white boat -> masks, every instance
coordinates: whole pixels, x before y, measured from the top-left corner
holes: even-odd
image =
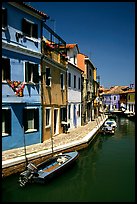
[[[111,127],[109,126],[116,128],[117,127],[117,123],[116,122],[113,118],[110,118],[106,120],[104,124],[105,127]]]
[[[110,118],[106,120],[101,130],[102,133],[105,134],[114,134],[115,132],[115,128],[116,130],[117,125],[116,121],[112,118]]]
[[[127,110],[123,113],[129,118],[135,118],[135,112],[134,112]]]

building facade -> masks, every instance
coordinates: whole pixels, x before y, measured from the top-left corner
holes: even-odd
[[[47,19],[47,15],[43,13],[38,11],[27,5],[22,2],[3,2],[2,5],[2,150],[6,150],[21,147],[25,145],[29,145],[42,142],[41,133],[41,94],[40,77],[41,73],[40,69],[41,57],[41,44],[42,22]],[[15,15],[17,17],[15,20]]]
[[[98,94],[97,95],[98,90],[98,86],[96,83],[96,69],[90,59],[85,55],[81,53],[78,53],[77,58],[77,63],[79,68],[83,71],[82,80],[82,116],[82,125],[83,125],[95,119],[95,109],[94,104],[95,106],[95,100]]]
[[[77,63],[77,54],[79,53],[79,49],[77,44],[68,44],[66,45],[67,51],[68,62],[67,69],[67,78],[68,84],[67,82],[68,92],[67,90],[68,98],[67,96],[68,100],[67,113],[68,111],[67,117],[67,121],[69,125],[69,129],[72,129],[81,126],[81,81],[82,83],[81,79],[82,73],[81,69],[78,68]]]
[[[43,54],[41,67],[42,75],[42,113],[43,113],[42,118],[42,129],[43,141],[44,141],[63,132],[64,132],[64,125],[67,121],[67,68],[66,70],[67,62],[65,57],[66,55],[66,42],[55,33],[46,25],[44,27],[46,30],[47,35],[42,38],[42,54]]]
[[[127,91],[127,103],[126,110],[130,111],[134,113],[135,113],[135,89],[130,89],[132,90]]]

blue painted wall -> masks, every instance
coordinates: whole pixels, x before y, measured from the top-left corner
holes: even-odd
[[[7,2],[2,2],[2,7],[7,9],[8,19],[7,17],[8,26],[6,30],[2,32],[2,42],[6,43],[6,47],[2,45],[2,57],[11,59],[10,60],[11,80],[20,81],[25,81],[25,62],[29,61],[30,62],[37,63],[39,66],[39,75],[40,71],[41,55],[40,57],[41,49],[41,21],[33,16],[11,5]],[[24,135],[25,137],[25,141],[26,145],[36,144],[41,142],[41,112],[41,87],[40,83],[38,85],[30,84],[26,84],[23,92],[24,96],[20,97],[16,96],[12,88],[8,85],[6,81],[2,81],[2,108],[7,108],[11,110],[11,135],[2,137],[2,150],[6,150],[25,146],[24,145]],[[33,107],[38,108],[39,112],[39,128],[37,132],[25,133],[25,135],[22,128],[23,124],[23,109],[26,107]],[[38,24],[38,39],[32,39],[25,36],[17,41],[16,36],[16,32],[21,32],[22,22],[22,18],[26,18]],[[21,48],[25,49],[24,51],[17,48]],[[11,46],[12,46],[13,44],[13,50]]]
[[[28,133],[24,133],[23,128],[23,109],[28,105],[26,104],[21,103],[17,104],[9,104],[2,106],[11,109],[11,135],[5,136],[2,137],[2,151],[10,149],[18,148],[19,147],[23,147],[24,145],[24,137],[25,139],[25,143],[26,147],[28,145],[39,143],[41,142],[41,136],[40,138],[41,132],[41,127],[39,127],[39,131],[35,132]],[[41,124],[41,107],[36,105],[35,105],[39,110],[39,124]],[[30,105],[29,106],[30,108]]]
[[[2,40],[9,43],[13,43],[16,45],[20,45],[21,47],[29,49],[34,51],[39,52],[41,51],[41,41],[40,43],[41,35],[41,21],[38,19],[34,17],[29,14],[24,12],[17,8],[11,5],[6,2],[3,2],[2,5],[3,8],[7,8],[7,16],[8,26],[4,33],[3,31],[2,34]],[[24,36],[23,38],[19,39],[19,42],[17,42],[16,37],[16,32],[22,33],[22,22],[23,18],[25,18],[37,24],[38,26],[38,39],[35,39]]]
[[[119,106],[120,96],[119,94],[109,94],[105,95],[104,93],[103,97],[104,97],[103,101],[103,105],[108,105],[112,110],[114,105],[115,106],[117,107],[115,108],[119,110]]]

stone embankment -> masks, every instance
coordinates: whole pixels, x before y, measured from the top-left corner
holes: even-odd
[[[2,153],[2,173],[3,177],[8,176],[15,173],[18,173],[24,170],[26,166],[26,159],[27,157],[27,161],[31,161],[35,163],[36,165],[41,162],[48,158],[52,155],[52,146],[51,139],[50,139],[40,143],[36,144],[20,148],[4,151]],[[53,137],[53,152],[55,153],[72,151],[77,150],[79,150],[88,146],[91,141],[93,141],[103,123],[104,123],[108,116],[107,116],[103,114],[97,118],[93,121],[92,121],[85,125],[74,129],[69,131],[67,134],[63,133]],[[25,155],[25,151],[26,153],[26,158]]]

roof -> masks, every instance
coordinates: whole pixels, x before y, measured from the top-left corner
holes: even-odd
[[[66,44],[66,48],[69,49],[74,49],[72,48],[77,47],[79,53],[79,49],[77,44]]]
[[[128,94],[132,93],[135,93],[135,89],[130,89],[126,91],[123,92],[126,93],[130,93]]]
[[[18,1],[17,3],[16,1],[16,3],[25,7],[32,10],[33,11],[46,19],[49,19],[49,16],[46,14],[42,12],[27,4],[23,2]]]
[[[128,90],[126,89],[130,87],[126,86],[114,86],[112,87],[107,91],[103,94],[118,94],[125,93],[126,90]],[[125,90],[125,91],[124,92],[124,90]]]

